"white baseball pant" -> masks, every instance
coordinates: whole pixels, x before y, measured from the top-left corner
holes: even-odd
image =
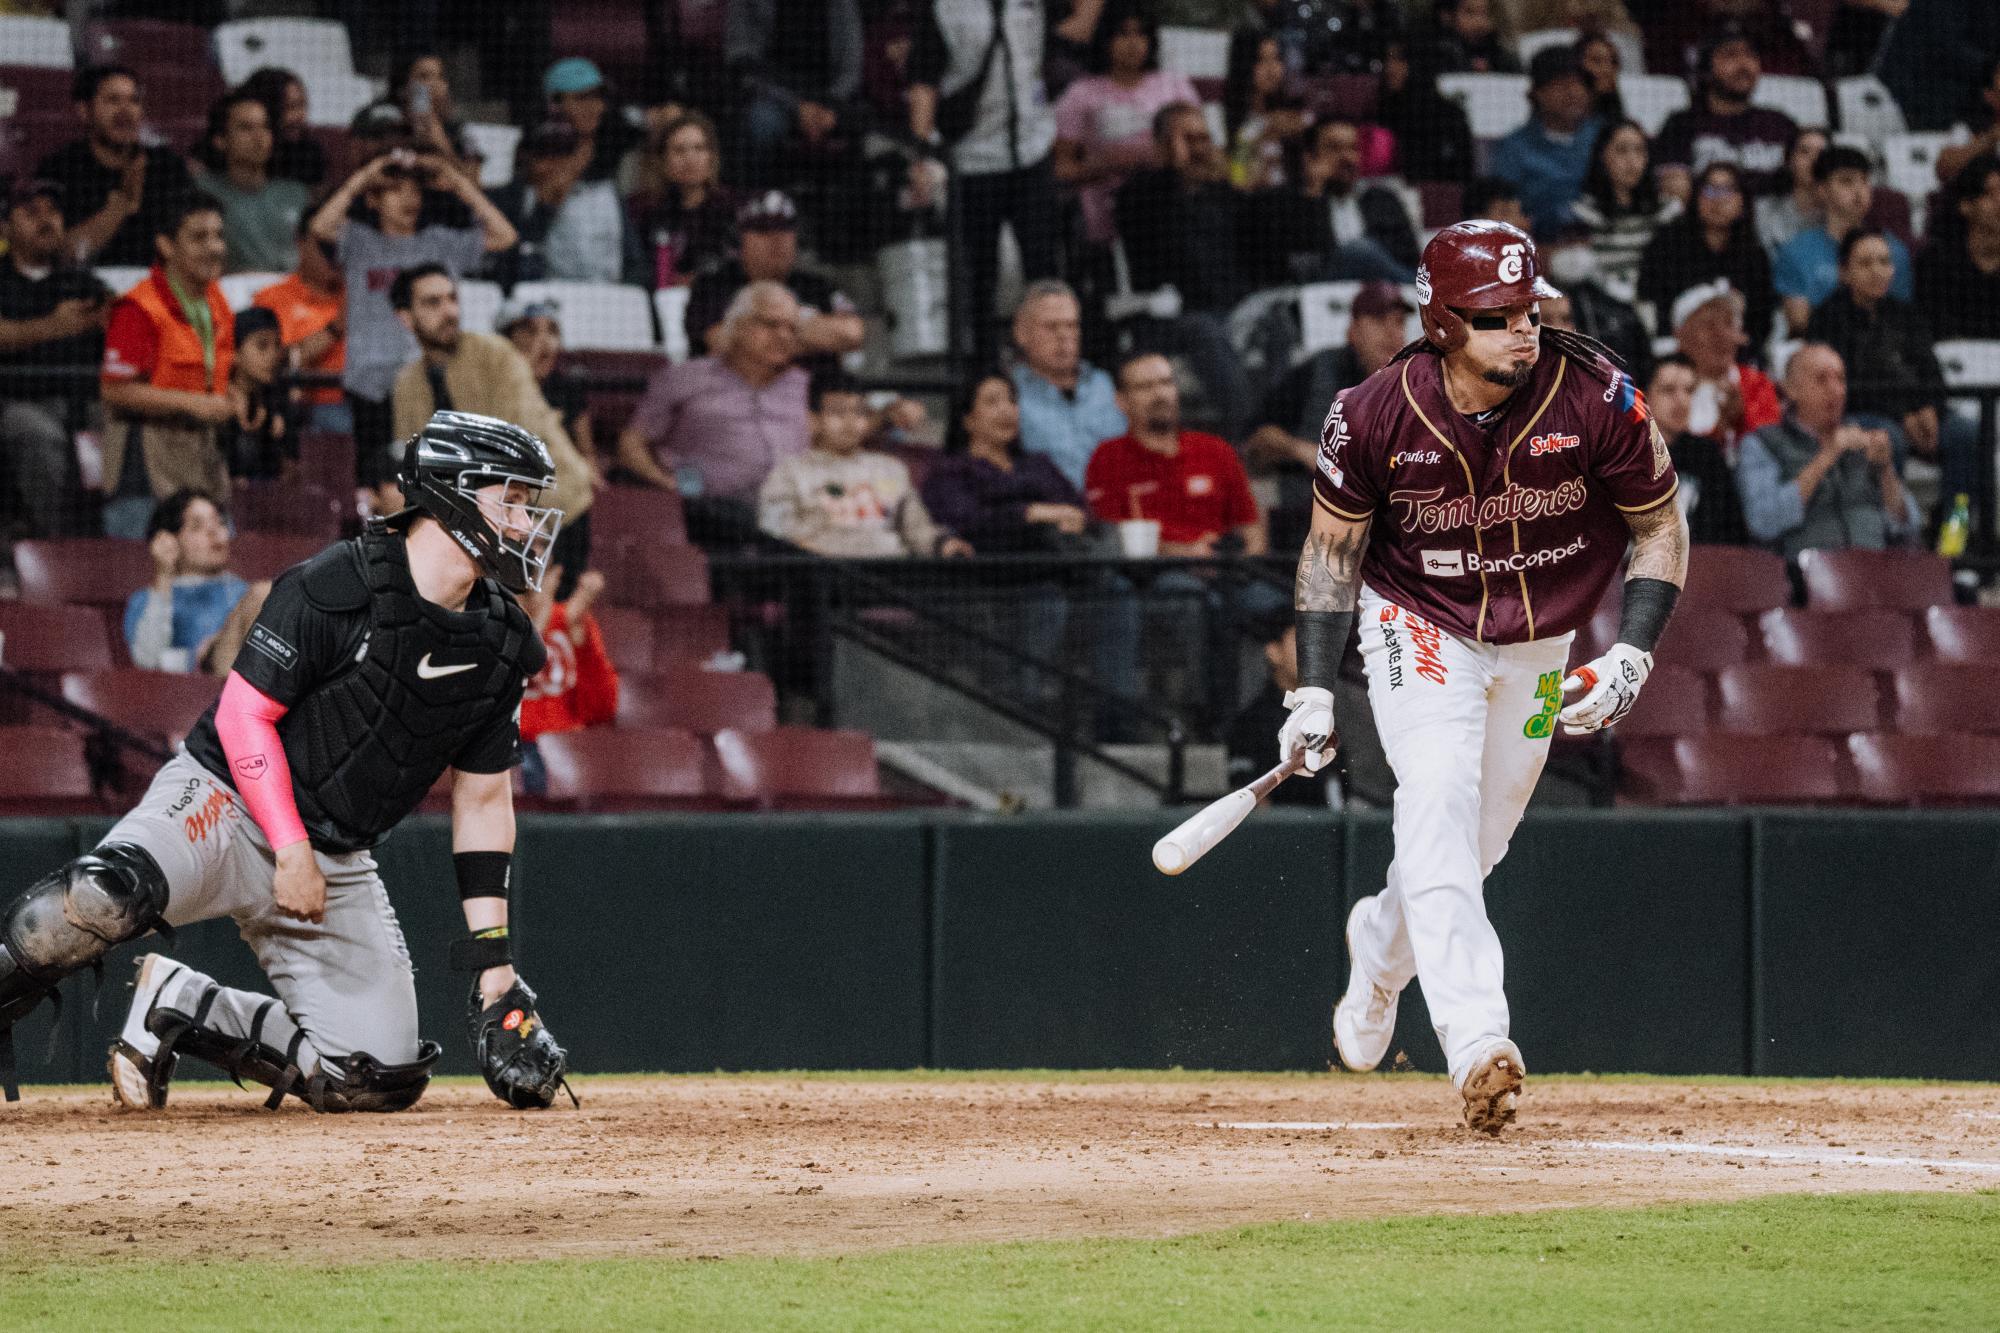
[[[1384,988],[1399,991],[1414,977],[1419,980],[1453,1079],[1460,1086],[1485,1047],[1510,1033],[1501,945],[1483,906],[1483,880],[1503,856],[1543,768],[1561,699],[1560,684],[1573,634],[1513,645],[1484,644],[1447,633],[1364,586],[1358,609],[1359,639],[1373,716],[1397,784],[1392,819],[1395,852],[1384,890],[1354,924],[1354,964]]]

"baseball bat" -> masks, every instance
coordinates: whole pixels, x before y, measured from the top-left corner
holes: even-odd
[[[1176,827],[1156,843],[1152,854],[1155,867],[1166,875],[1178,875],[1211,850],[1240,824],[1249,813],[1281,783],[1303,768],[1305,753],[1302,749],[1251,783],[1211,803]]]

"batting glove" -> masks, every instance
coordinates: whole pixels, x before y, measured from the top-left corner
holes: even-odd
[[[1567,735],[1583,735],[1613,726],[1629,713],[1653,666],[1653,655],[1622,642],[1616,643],[1604,654],[1567,676],[1562,684],[1563,691],[1584,690],[1582,696],[1562,709],[1558,715]]]
[[[1334,731],[1333,696],[1330,690],[1319,687],[1304,687],[1286,693],[1282,701],[1291,712],[1279,735],[1280,762],[1287,761],[1297,750],[1304,749],[1304,769],[1309,773],[1318,773],[1332,759]]]

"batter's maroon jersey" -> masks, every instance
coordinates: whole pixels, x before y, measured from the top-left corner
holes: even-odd
[[[1621,562],[1630,538],[1626,517],[1671,502],[1678,482],[1664,441],[1631,377],[1602,359],[1578,360],[1545,340],[1532,379],[1482,423],[1455,411],[1444,394],[1441,357],[1428,349],[1389,365],[1336,397],[1323,428],[1315,485],[1316,502],[1349,521],[1374,518],[1360,575],[1378,593],[1463,638],[1502,644],[1554,637],[1587,622]]]

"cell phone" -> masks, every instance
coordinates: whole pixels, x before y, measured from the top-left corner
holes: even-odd
[[[433,108],[432,93],[429,85],[420,83],[410,93],[410,109],[413,116],[421,117],[430,115]]]

